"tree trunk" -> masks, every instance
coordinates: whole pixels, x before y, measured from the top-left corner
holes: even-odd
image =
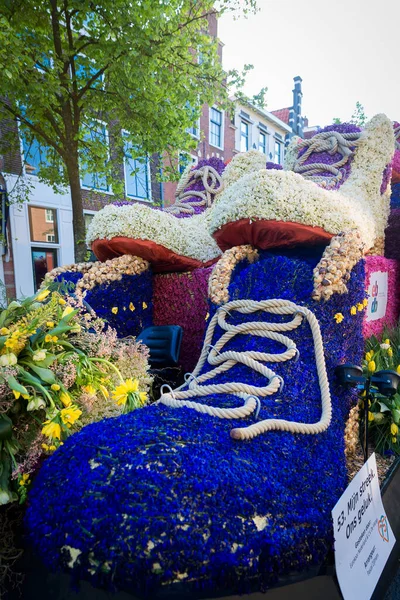
[[[77,148],[68,154],[68,159],[66,160],[66,164],[71,194],[73,218],[74,244],[75,260],[77,262],[83,262],[87,253],[87,249],[85,239],[85,223],[83,209],[81,186],[79,168],[78,151]]]

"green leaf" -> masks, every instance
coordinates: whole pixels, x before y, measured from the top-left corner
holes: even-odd
[[[393,420],[397,425],[400,421],[400,410],[394,409],[391,410],[392,414]]]
[[[2,441],[7,439],[11,439],[12,435],[12,421],[4,414],[0,414],[0,440]]]
[[[390,412],[390,409],[386,404],[382,402],[378,402],[378,403],[380,407],[380,412]]]
[[[54,373],[49,369],[44,368],[34,365],[30,365],[30,369],[39,376],[42,381],[46,383],[52,385],[50,384],[56,383],[56,379]]]
[[[25,395],[29,395],[28,390],[22,385],[18,382],[14,376],[10,376],[7,380],[7,382],[9,386],[13,391],[18,392]]]

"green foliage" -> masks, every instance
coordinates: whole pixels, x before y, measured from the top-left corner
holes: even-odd
[[[400,455],[400,388],[395,395],[389,398],[380,395],[375,389],[374,398],[369,409],[369,421],[370,436],[377,452],[383,454],[389,450]],[[363,363],[364,375],[370,375],[379,370],[393,370],[400,373],[400,323],[394,328],[385,330],[380,338],[372,336],[366,341],[366,354]]]
[[[352,123],[360,127],[365,127],[366,124],[368,119],[364,112],[365,110],[363,105],[358,101],[357,100],[355,109],[350,120],[350,123]]]

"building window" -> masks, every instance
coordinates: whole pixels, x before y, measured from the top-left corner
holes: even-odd
[[[281,164],[281,158],[282,160],[281,151],[281,143],[277,141],[275,141],[275,163],[277,164]]]
[[[222,119],[223,115],[222,111],[212,107],[210,110],[210,144],[215,147],[223,149],[223,141],[222,128],[223,130]]]
[[[30,206],[28,207],[30,228],[30,238],[32,242],[58,243],[58,238],[57,215],[56,209],[47,209],[39,207]]]
[[[57,249],[31,247],[31,255],[33,270],[34,288],[35,292],[38,290],[45,277],[46,273],[50,271],[58,266],[57,257]]]
[[[124,166],[126,193],[127,197],[143,200],[151,201],[150,165],[148,157],[133,158],[135,146],[126,139],[127,134],[123,132],[124,142],[124,151],[125,155],[124,162]]]
[[[259,137],[259,151],[265,154],[267,154],[267,135],[264,133],[260,132]]]
[[[108,149],[109,146],[107,130],[105,124],[99,121],[92,121],[88,129],[84,134],[84,140],[85,140],[94,144],[99,143],[103,145]],[[86,172],[81,179],[82,186],[86,188],[105,192],[109,192],[110,188],[108,184],[105,176],[94,173]],[[81,154],[81,168],[84,172],[87,167],[87,163],[85,161],[85,155],[89,155],[91,152],[90,148],[85,148]]]
[[[28,140],[26,136],[22,132],[21,136],[23,149],[25,173],[31,175],[37,175],[41,164],[48,164],[48,155],[49,149],[39,143],[37,139],[34,137]]]
[[[249,125],[245,121],[241,121],[240,128],[240,150],[241,152],[245,152],[249,150]]]
[[[187,128],[186,131],[191,135],[197,139],[199,139],[200,135],[200,119],[198,118],[193,125]],[[193,118],[195,115],[195,111],[191,106],[189,102],[186,102],[186,108],[193,114]]]
[[[188,165],[188,164],[193,165],[197,163],[197,157],[189,154],[185,152],[179,154],[179,172],[182,176],[182,174]]]

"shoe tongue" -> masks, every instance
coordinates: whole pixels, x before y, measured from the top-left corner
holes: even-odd
[[[219,158],[211,157],[213,158],[200,160],[192,169],[194,170],[198,170],[206,166],[213,168],[220,176],[225,168],[225,163]],[[204,192],[205,190],[204,182],[202,177],[198,177],[198,178],[191,180],[189,184],[184,188],[183,192],[187,193],[189,191]],[[175,217],[182,218],[193,216],[193,214],[200,214],[207,208],[205,204],[202,206],[192,206],[194,212],[190,214],[182,212],[179,213],[175,213]],[[176,200],[183,205],[186,204],[190,206],[194,203],[200,202],[201,198],[196,195],[190,196],[190,195],[181,200]],[[215,199],[213,195],[212,200]]]
[[[331,125],[322,129],[309,139],[310,143],[316,143],[318,139],[323,138],[320,134],[332,132],[332,138],[326,137],[322,139],[320,144],[316,144],[317,151],[313,151],[304,161],[298,160],[309,150],[309,146],[302,147],[298,153],[296,164],[299,168],[309,165],[310,169],[307,171],[297,170],[304,178],[313,180],[321,187],[328,189],[338,189],[346,180],[349,176],[351,171],[352,154],[348,156],[346,161],[343,165],[339,164],[343,159],[348,151],[352,153],[356,150],[356,143],[352,144],[351,142],[356,140],[349,139],[350,134],[357,134],[361,133],[361,128],[355,125],[348,123]],[[324,142],[329,144],[330,139],[335,140],[339,143],[334,151],[322,149],[318,152],[318,146],[322,148]],[[340,177],[336,178],[333,172],[328,167],[326,171],[320,165],[325,165],[333,167],[340,165],[336,168],[340,171]],[[341,145],[343,138],[349,143],[349,146]],[[319,165],[315,172],[311,169],[311,165]],[[314,177],[321,178],[323,179],[314,179]]]

